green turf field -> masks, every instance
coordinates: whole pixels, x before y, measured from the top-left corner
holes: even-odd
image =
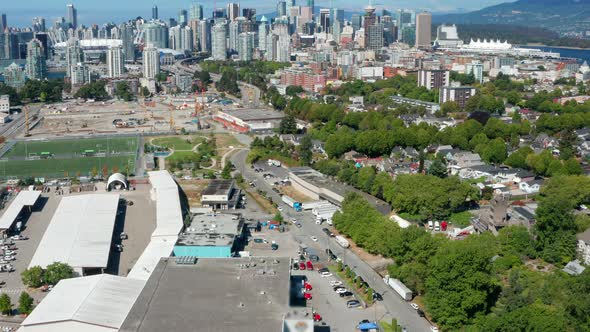
[[[110,174],[116,171],[133,173],[135,169],[135,164],[138,141],[138,137],[119,137],[115,138],[65,139],[46,141],[40,141],[18,142],[6,153],[2,157],[0,161],[0,178],[17,178],[36,177],[55,178],[83,176],[89,176],[94,172],[99,175],[105,173]],[[93,150],[97,153],[106,153],[106,156],[93,156],[85,157],[81,154],[86,150]],[[45,159],[26,160],[35,155],[39,156],[44,152],[49,152],[53,157]]]
[[[87,176],[92,175],[93,169],[98,175],[102,174],[106,166],[107,174],[115,172],[126,172],[128,166],[131,174],[134,172],[135,162],[135,155],[129,155],[127,156],[95,157],[87,157],[64,159],[19,160],[0,160],[0,178],[10,178],[15,177],[19,178],[34,177],[59,178],[64,177]]]
[[[19,142],[1,157],[7,159],[31,156],[33,153],[38,155],[44,152],[49,152],[54,155],[68,155],[79,154],[86,150],[93,150],[96,152],[121,153],[126,152],[133,152],[137,151],[138,137],[118,137],[116,138],[100,138],[78,139],[66,139],[46,141],[41,141]]]

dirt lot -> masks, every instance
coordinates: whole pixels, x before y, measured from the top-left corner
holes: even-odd
[[[298,202],[308,202],[312,201],[312,199],[306,196],[291,186],[279,186],[278,188],[281,193],[290,197],[294,199]]]
[[[210,181],[208,180],[179,180],[179,184],[187,196],[189,201],[189,205],[192,207],[201,207],[201,197],[202,191],[206,188]]]

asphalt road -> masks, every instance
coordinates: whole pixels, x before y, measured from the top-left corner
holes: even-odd
[[[429,331],[431,324],[425,319],[419,317],[416,311],[409,306],[409,303],[401,299],[401,297],[385,284],[380,275],[371,268],[368,264],[363,261],[353,252],[338,245],[334,239],[329,237],[320,230],[327,225],[317,225],[311,212],[296,212],[284,204],[282,202],[278,205],[283,207],[283,215],[286,220],[291,220],[293,217],[301,222],[302,227],[293,231],[299,233],[297,237],[304,245],[315,247],[320,247],[322,252],[327,248],[331,249],[333,253],[342,258],[344,263],[348,265],[370,285],[374,290],[383,295],[384,300],[383,303],[387,309],[387,313],[393,317],[397,318],[400,325],[407,328],[408,331]],[[245,164],[245,162],[248,151],[244,150],[236,154],[232,157],[232,161],[236,167],[248,182],[255,180],[258,188],[265,191],[276,202],[281,202],[279,195],[272,190],[272,186],[266,181],[262,177],[261,173],[257,173]],[[249,137],[239,134],[238,139],[244,143],[248,143]],[[315,242],[310,239],[311,236],[316,236],[319,241]]]

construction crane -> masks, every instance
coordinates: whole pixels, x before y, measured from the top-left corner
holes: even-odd
[[[31,136],[29,132],[29,110],[28,106],[26,106],[24,107],[25,117],[25,131],[24,135],[25,137],[29,137]]]
[[[169,106],[170,108],[170,116],[169,120],[170,124],[170,131],[173,132],[175,131],[174,125],[174,121],[173,114],[174,107],[171,101]]]

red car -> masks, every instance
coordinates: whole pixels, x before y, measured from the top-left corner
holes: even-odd
[[[313,289],[312,285],[306,282],[305,281],[304,286],[305,290],[307,291],[311,291]]]
[[[300,270],[305,270],[306,268],[306,266],[304,262],[300,262],[299,267]]]
[[[312,294],[307,292],[305,292],[304,295],[304,299],[307,300],[311,300],[312,298]]]
[[[313,265],[311,261],[307,261],[307,269],[309,270],[313,270]]]
[[[321,314],[320,316],[317,312],[314,312],[313,315],[313,320],[316,322],[318,322],[322,320]]]

